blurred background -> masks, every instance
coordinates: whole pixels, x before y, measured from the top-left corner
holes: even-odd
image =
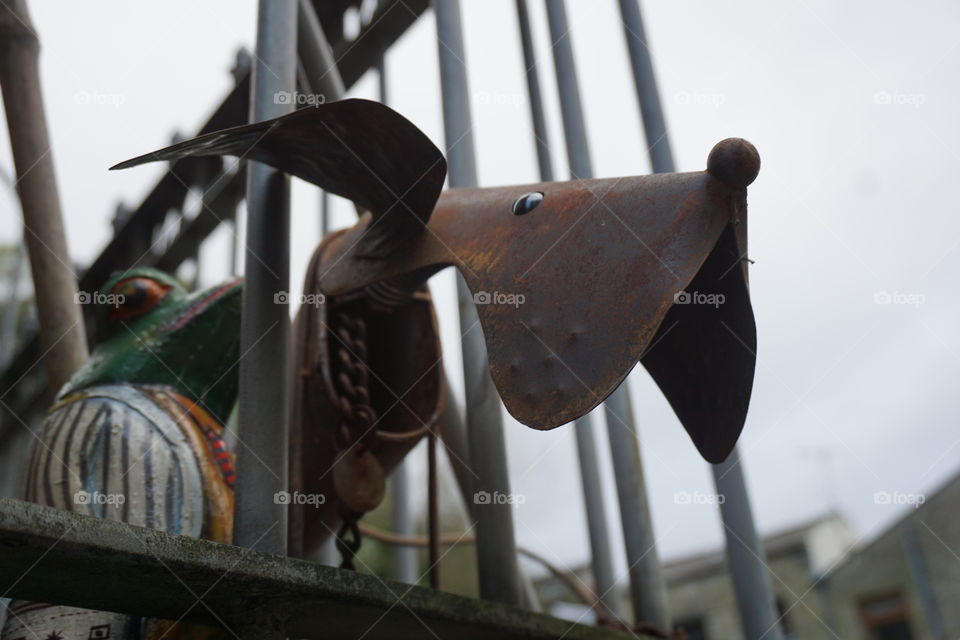
[[[713,2],[643,1],[644,17],[678,171],[702,170],[711,147],[724,137],[745,137],[758,147],[764,164],[749,192],[751,289],[759,336],[758,365],[751,409],[740,447],[759,531],[772,541],[828,523],[832,564],[869,545],[955,480],[960,468],[956,382],[960,367],[956,275],[960,270],[960,212],[953,195],[960,131],[954,110],[960,99],[960,5],[950,2],[830,2],[826,0]],[[239,48],[253,49],[257,6],[253,0],[82,3],[50,0],[30,4],[42,45],[42,80],[72,260],[86,266],[109,241],[118,202],[134,206],[165,170],[161,164],[108,174],[111,164],[168,144],[175,131],[191,136],[234,84],[230,72]],[[462,2],[480,186],[538,182],[514,3],[510,0]],[[654,383],[640,367],[629,378],[660,559],[676,568],[722,549],[723,535],[712,477]],[[568,0],[567,5],[596,177],[645,174],[650,168],[617,7],[613,0]],[[544,433],[528,429],[504,414],[512,491],[525,497],[515,510],[517,543],[570,570],[581,570],[590,560],[574,436],[568,427]],[[434,17],[428,10],[387,53],[390,104],[444,148]],[[291,283],[297,295],[310,254],[320,239],[318,190],[294,180]],[[569,177],[543,5],[530,5],[557,178]],[[204,287],[225,279],[240,266],[231,260],[239,236],[223,225],[179,275]],[[431,279],[441,323],[446,365],[459,391],[462,371],[452,269]],[[23,231],[15,194],[7,188],[0,197],[0,267],[9,268]],[[464,527],[461,508],[444,460],[444,529]],[[607,508],[619,579],[627,584],[617,510]],[[332,228],[353,225],[353,205],[333,197]],[[945,562],[960,562],[960,539],[930,526],[942,539]],[[377,73],[369,72],[349,92],[350,96],[377,98]],[[410,455],[414,487],[427,485],[423,446]],[[345,16],[344,33],[358,33],[371,14],[361,9]],[[0,170],[14,174],[6,135],[0,137]],[[611,469],[603,469],[607,505],[617,504]],[[590,292],[569,291],[565,305],[585,305]],[[597,428],[600,451],[607,451],[605,431]]]

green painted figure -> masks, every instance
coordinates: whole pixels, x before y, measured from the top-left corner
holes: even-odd
[[[232,536],[234,468],[223,427],[236,399],[242,283],[238,280],[191,295],[172,277],[153,269],[134,269],[112,277],[102,290],[81,301],[95,304],[97,347],[91,357],[60,392],[43,425],[28,468],[25,499],[61,509],[229,544]],[[195,639],[220,637],[220,630],[108,613],[22,601],[14,602],[1,640],[34,637],[153,639]]]

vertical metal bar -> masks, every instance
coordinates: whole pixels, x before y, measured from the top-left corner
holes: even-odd
[[[331,226],[332,211],[330,194],[325,191],[321,191],[321,203],[320,201],[321,217],[320,223],[321,231],[321,238],[326,236],[330,232]]]
[[[717,494],[724,497],[720,505],[726,541],[727,557],[733,583],[744,636],[748,640],[781,640],[782,636],[766,558],[754,522],[739,455],[736,448],[725,461],[713,466]]]
[[[326,566],[339,567],[341,560],[339,552],[336,545],[336,535],[329,535],[320,546],[313,556],[309,558],[318,563]]]
[[[289,290],[289,180],[282,172],[252,161],[248,165],[246,254],[240,353],[246,354],[239,363],[240,378],[236,497],[234,544],[276,553],[284,553],[286,540],[286,508],[275,499],[275,494],[286,487],[287,463],[289,310],[286,305],[275,303],[275,294]],[[290,101],[275,100],[276,92],[295,90],[296,3],[292,0],[261,0],[258,8],[257,54],[253,70],[251,121],[259,121],[282,115],[291,109]]]
[[[474,503],[473,484],[473,473],[467,461],[469,457],[466,427],[458,407],[455,402],[448,376],[445,373],[444,380],[445,396],[446,400],[440,418],[438,435],[448,453],[448,460],[451,466],[469,518],[475,518],[474,514],[477,508]],[[542,611],[542,606],[532,580],[527,572],[518,570],[522,583],[525,607],[537,612]]]
[[[606,508],[603,494],[595,431],[596,425],[590,414],[574,422],[573,426],[576,437],[584,502],[587,517],[591,555],[591,564],[595,593],[598,603],[597,619],[616,620],[623,616],[620,604],[621,600],[617,591],[607,520]]]
[[[437,434],[431,431],[427,436],[428,444],[427,456],[428,460],[428,530],[429,534],[428,557],[430,586],[434,589],[441,589],[439,510],[439,494],[437,462]]]
[[[608,431],[609,445],[617,484],[619,504],[630,580],[630,590],[635,622],[649,624],[663,631],[670,631],[670,621],[667,604],[666,589],[656,548],[656,544],[646,492],[646,487],[638,437],[625,381],[604,403]]]
[[[591,550],[591,563],[595,594],[597,598],[599,607],[598,618],[612,620],[622,615],[616,591],[612,557],[598,460],[594,420],[588,415],[574,422],[574,428],[576,438]],[[552,159],[549,145],[532,32],[526,0],[515,0],[522,46],[533,130],[541,181],[548,182],[553,180]]]
[[[910,574],[918,596],[931,640],[947,640],[948,636],[937,595],[932,583],[928,566],[918,534],[915,523],[911,520],[907,520],[901,530],[901,537]]]
[[[713,467],[717,493],[726,497],[721,509],[727,540],[728,560],[732,571],[741,620],[747,638],[758,638],[762,636],[768,640],[778,640],[782,637],[761,542],[755,528],[738,449],[726,461]],[[631,66],[652,166],[654,172],[675,172],[670,142],[638,0],[619,0],[624,32],[631,60]]]
[[[466,413],[471,466],[477,477],[473,490],[493,495],[510,493],[500,401],[488,372],[486,351],[471,293],[460,275],[457,286],[464,368]],[[438,37],[442,99],[450,185],[454,187],[475,186],[477,182],[471,116],[459,0],[434,0]],[[485,504],[474,509],[477,519],[477,551],[481,598],[517,605],[523,602],[514,532],[512,507],[505,502],[501,504]]]
[[[554,180],[551,154],[548,142],[548,135],[545,121],[544,110],[532,32],[526,0],[516,0],[516,8],[521,39],[527,85],[540,177],[541,181],[549,182]]]
[[[410,482],[408,465],[404,461],[394,471],[391,475],[391,480],[393,497],[392,510],[392,522],[393,529],[397,534],[408,537],[414,535],[415,531],[410,504]],[[394,579],[408,583],[415,583],[419,576],[417,553],[416,548],[411,546],[397,545],[393,549],[394,561]]]
[[[646,37],[639,4],[639,0],[619,0],[622,20],[633,75],[652,167],[654,173],[669,172],[675,171],[671,148],[649,48]]]
[[[297,47],[298,55],[312,90],[320,92],[326,101],[333,101],[343,99],[346,90],[330,45],[314,8],[310,0],[298,0],[298,24]],[[321,191],[320,214],[321,237],[326,236],[330,230],[331,211],[329,194],[325,191]]]
[[[409,458],[404,458],[391,475],[393,494],[392,511],[393,529],[398,535],[411,536],[415,533],[411,504],[410,470],[411,464]],[[416,583],[419,577],[418,552],[415,547],[396,544],[393,548],[395,575],[395,579],[408,583]],[[429,524],[431,529],[430,564],[431,568],[439,553],[438,548],[435,558],[433,545],[434,537],[432,528],[437,515],[434,511],[435,451],[434,435],[430,433],[428,449],[428,494]],[[389,96],[384,52],[380,51],[375,65],[378,75],[378,91],[380,101],[386,105],[389,101]],[[435,569],[431,569],[431,579],[433,578]],[[439,584],[430,584],[435,588],[439,588]]]
[[[669,627],[665,590],[655,546],[636,429],[627,384],[622,384],[608,398],[604,405],[611,453],[614,466],[627,560],[629,568],[631,595],[635,623],[645,623],[666,631]],[[545,0],[554,50],[554,60],[569,162],[574,179],[592,178],[593,173],[567,15],[563,0]]]
[[[444,394],[445,400],[439,422],[440,436],[447,451],[450,464],[464,503],[468,518],[475,520],[474,489],[474,474],[469,464],[469,450],[466,426],[460,410],[455,401],[448,373],[444,371]]]
[[[563,0],[545,0],[550,31],[553,47],[554,63],[569,165],[574,179],[587,179],[593,176],[592,163],[586,134],[585,123],[573,50],[570,38],[566,9]]]
[[[20,282],[23,277],[23,267],[26,259],[23,242],[12,248],[12,264],[9,274],[9,285],[2,323],[0,323],[0,346],[7,351],[0,353],[0,362],[5,365],[11,361],[15,355],[18,320],[20,308]]]
[[[339,100],[345,95],[345,86],[337,69],[333,53],[313,6],[310,0],[298,0],[297,41],[298,54],[311,85],[312,90],[321,93],[326,100]]]
[[[232,234],[230,244],[230,250],[228,258],[228,271],[231,276],[235,276],[239,275],[240,266],[239,261],[240,249],[239,251],[240,238],[238,214],[235,213],[234,219],[226,223],[231,226]]]

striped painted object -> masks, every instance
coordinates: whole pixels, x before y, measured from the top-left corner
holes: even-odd
[[[28,466],[26,500],[54,507],[168,532],[229,543],[232,537],[234,471],[232,457],[223,439],[224,427],[199,405],[167,387],[112,385],[90,388],[61,399],[49,412]],[[150,638],[193,639],[220,637],[221,632],[191,625],[176,625],[163,621],[138,619],[111,613],[18,601],[13,603],[1,640],[34,638],[146,640]]]

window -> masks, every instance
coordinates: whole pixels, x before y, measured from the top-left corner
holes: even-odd
[[[893,594],[881,597],[877,597],[862,601],[860,607],[860,613],[862,622],[870,640],[912,640],[908,613],[906,604],[901,594]]]
[[[675,622],[675,630],[684,632],[686,635],[686,640],[708,640],[705,631],[703,618],[689,618]]]

